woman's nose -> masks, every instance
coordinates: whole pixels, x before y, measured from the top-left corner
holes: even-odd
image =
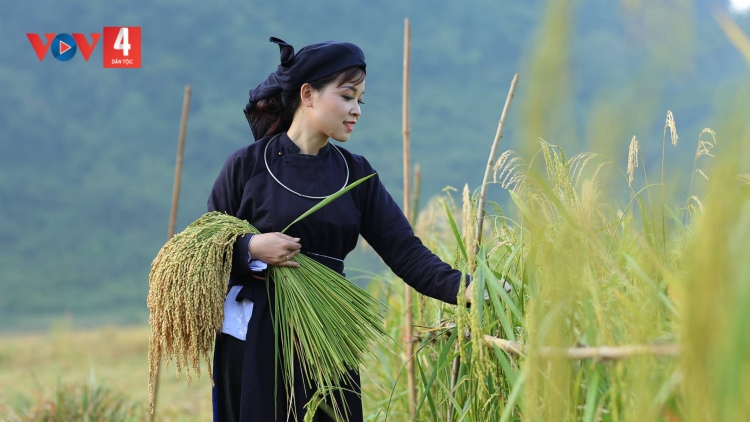
[[[361,115],[361,108],[359,103],[356,103],[352,110],[350,111],[350,115],[351,114],[358,117]]]

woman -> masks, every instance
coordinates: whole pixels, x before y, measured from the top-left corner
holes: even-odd
[[[283,382],[276,382],[272,317],[273,290],[267,291],[264,270],[267,265],[298,267],[298,263],[290,261],[296,254],[302,253],[343,274],[343,259],[355,247],[360,233],[396,275],[423,294],[455,305],[462,275],[429,251],[414,234],[404,215],[376,175],[325,207],[292,226],[286,235],[277,233],[316,203],[354,181],[376,172],[365,158],[330,143],[328,138],[341,142],[347,141],[360,117],[365,87],[365,56],[356,45],[344,42],[327,42],[306,46],[295,54],[292,46],[277,38],[270,38],[281,47],[281,63],[276,71],[251,92],[245,113],[256,142],[241,148],[229,156],[215,183],[208,201],[208,211],[220,211],[247,220],[264,234],[239,238],[235,244],[233,265],[225,307],[225,323],[216,341],[215,356],[214,421],[286,421],[289,413]],[[300,421],[304,415],[304,405],[314,392],[302,384],[302,376],[296,375],[295,414]],[[350,421],[362,421],[361,397],[353,391],[344,394]],[[359,375],[354,372],[352,390],[359,392]],[[327,416],[318,411],[317,421],[330,421]]]

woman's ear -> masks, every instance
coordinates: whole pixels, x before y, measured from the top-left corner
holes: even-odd
[[[300,91],[301,102],[304,106],[308,107],[312,107],[313,87],[308,83],[306,83],[301,86]]]

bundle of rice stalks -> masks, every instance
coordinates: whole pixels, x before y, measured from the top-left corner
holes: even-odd
[[[282,352],[282,373],[289,392],[293,391],[294,377],[294,351],[299,359],[304,381],[322,387],[330,387],[340,393],[342,382],[352,381],[348,378],[348,371],[358,369],[373,340],[382,338],[385,334],[383,325],[384,307],[377,299],[329,268],[302,254],[298,254],[292,259],[300,263],[300,268],[273,267],[272,273],[276,284],[274,327]],[[340,416],[341,411],[334,400],[332,409]],[[316,406],[311,406],[310,413],[314,414]]]
[[[149,342],[149,390],[150,408],[153,412],[155,382],[162,356],[175,361],[178,377],[184,366],[190,383],[189,366],[200,376],[200,358],[206,359],[209,377],[213,378],[209,355],[213,349],[216,333],[222,328],[224,300],[231,268],[233,245],[238,236],[248,233],[260,233],[247,222],[222,213],[212,212],[204,215],[190,225],[182,232],[171,238],[161,249],[153,262],[149,278],[149,290],[147,302],[150,313],[151,336]]]
[[[190,382],[189,366],[200,375],[200,358],[206,359],[209,377],[213,378],[209,356],[213,348],[214,339],[223,322],[223,307],[231,266],[234,242],[239,235],[260,232],[246,221],[218,212],[208,212],[167,242],[152,263],[148,304],[152,331],[149,346],[149,398],[152,412],[156,377],[162,356],[175,361],[178,376],[184,366]],[[301,264],[299,268],[269,266],[269,274],[276,284],[274,326],[277,339],[276,356],[281,357],[281,372],[288,387],[294,384],[294,355],[298,356],[305,382],[341,391],[341,385],[348,381],[348,370],[358,369],[371,342],[385,334],[382,324],[384,312],[383,305],[369,294],[331,269],[301,254],[291,259]],[[353,182],[345,189],[321,202],[298,218],[291,225],[326,205],[371,176]],[[287,400],[295,400],[292,394]]]

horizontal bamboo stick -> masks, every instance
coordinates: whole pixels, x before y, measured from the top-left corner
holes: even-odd
[[[574,360],[594,359],[599,360],[614,360],[638,356],[661,356],[676,357],[680,355],[681,351],[679,346],[674,344],[652,344],[650,345],[634,345],[564,348],[544,346],[539,349],[539,355],[543,358],[564,358]],[[529,354],[531,349],[528,345],[488,335],[483,335],[484,341],[490,346],[496,346],[510,354],[521,355]],[[441,332],[445,335],[449,335],[456,327],[455,323],[445,320],[435,326],[420,326],[419,332],[425,334]],[[424,337],[420,335],[416,340],[423,341]],[[468,331],[466,335],[467,339],[471,339],[471,335]]]
[[[574,360],[583,360],[587,359],[604,360],[614,360],[638,356],[678,356],[680,352],[679,346],[672,344],[665,344],[661,345],[634,345],[612,346],[559,348],[551,347],[542,347],[539,352],[539,355],[544,358],[564,358]],[[497,346],[506,352],[518,355],[528,353],[529,347],[520,343],[486,335],[482,336],[489,345]]]

